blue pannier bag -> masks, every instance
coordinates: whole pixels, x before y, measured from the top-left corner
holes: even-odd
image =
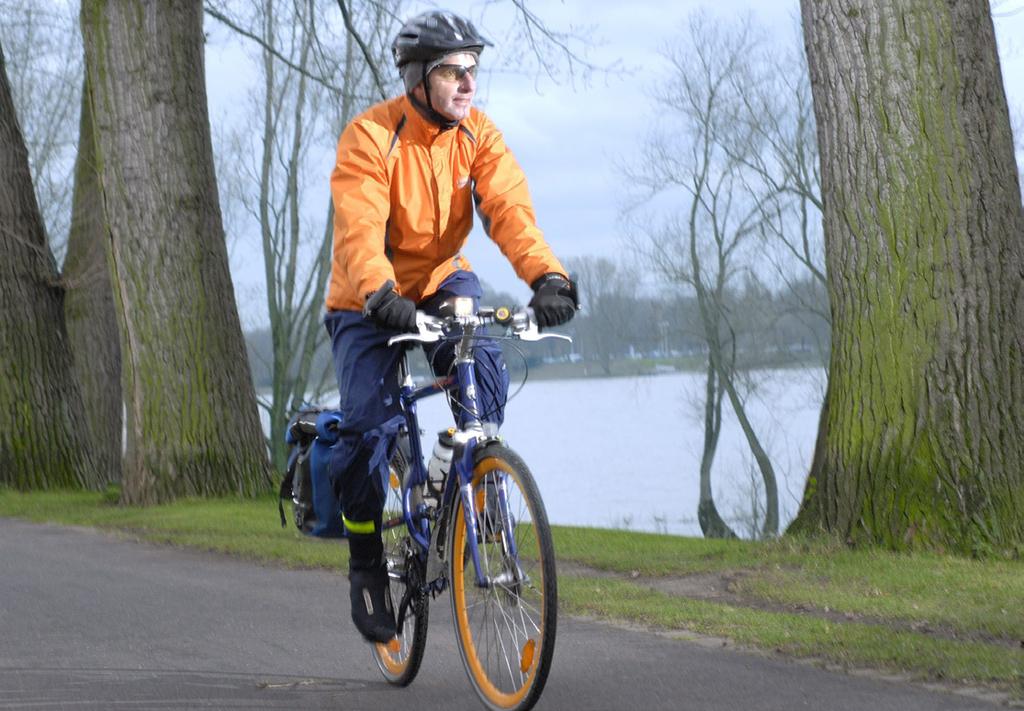
[[[332,446],[337,443],[342,416],[341,411],[311,408],[298,411],[290,422],[284,438],[289,447],[286,472],[279,491],[279,510],[282,527],[287,526],[283,503],[286,498],[291,501],[294,524],[302,533],[316,537],[335,538],[347,536],[341,518],[341,503],[330,481],[328,469]]]

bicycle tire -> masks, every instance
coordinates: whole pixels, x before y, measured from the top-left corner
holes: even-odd
[[[482,588],[477,585],[475,570],[468,548],[465,512],[460,497],[449,530],[451,603],[457,641],[463,665],[476,692],[487,707],[496,711],[524,711],[532,707],[541,695],[549,673],[554,650],[557,622],[557,586],[553,543],[543,503],[533,477],[521,458],[502,444],[492,442],[478,452],[473,474],[473,489],[478,515],[480,567],[493,584]],[[505,531],[511,531],[518,551],[518,566],[508,552]],[[499,497],[495,493],[504,481],[507,506],[498,505]]]
[[[385,560],[389,572],[392,603],[396,616],[410,579],[417,588],[422,582],[422,574],[416,574],[414,567],[420,564],[413,552],[416,548],[403,521],[397,522],[402,516],[402,485],[409,470],[408,461],[400,445],[391,461],[388,486],[385,498],[383,539]],[[429,612],[429,598],[425,595],[415,595],[405,616],[401,633],[390,643],[374,643],[371,648],[373,657],[385,679],[395,686],[406,686],[414,680],[422,662],[426,642]]]

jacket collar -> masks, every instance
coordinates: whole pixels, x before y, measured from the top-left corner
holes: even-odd
[[[412,96],[407,94],[403,97],[404,103],[403,107],[410,128],[414,131],[416,135],[424,138],[431,142],[440,135],[458,127],[459,121],[451,121],[441,125],[429,117],[428,108],[415,101]]]

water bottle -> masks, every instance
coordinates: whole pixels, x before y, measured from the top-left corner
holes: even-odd
[[[448,430],[439,432],[437,441],[435,443],[427,468],[428,477],[425,488],[424,496],[433,500],[434,506],[438,502],[443,491],[444,481],[450,468],[453,456],[453,443],[452,436],[454,432],[452,428]]]

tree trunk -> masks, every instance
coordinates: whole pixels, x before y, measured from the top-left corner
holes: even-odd
[[[717,250],[717,267],[714,272],[714,289],[709,289],[704,283],[704,272],[697,239],[698,231],[696,219],[698,203],[695,199],[691,204],[689,227],[689,245],[691,280],[694,288],[708,352],[708,361],[716,376],[717,386],[728,398],[757,464],[765,487],[765,517],[761,533],[764,538],[777,536],[779,528],[779,508],[776,475],[773,466],[745,412],[745,407],[737,391],[734,380],[737,376],[735,337],[724,315],[727,311],[724,298],[728,268],[728,251],[721,240],[716,240]],[[723,331],[727,331],[730,335],[723,339]],[[726,343],[729,343],[729,354],[726,353]]]
[[[745,406],[736,389],[733,379],[736,372],[732,371],[727,375],[719,373],[723,386],[755,460],[765,488],[765,519],[760,533],[763,538],[776,537],[779,532],[779,505],[777,479],[771,460],[761,443],[745,410]]]
[[[95,456],[94,484],[99,487],[121,480],[123,425],[123,403],[121,395],[121,364],[119,338],[106,252],[109,239],[102,208],[102,197],[97,170],[91,107],[88,102],[90,93],[87,84],[83,87],[78,152],[76,159],[71,223],[63,275],[67,290],[64,307],[65,319],[75,358],[74,373],[85,403],[85,423],[90,434]]]
[[[700,469],[698,521],[705,538],[720,538],[733,539],[737,536],[725,521],[721,518],[714,500],[711,484],[712,467],[721,430],[722,392],[716,370],[709,359],[707,366],[706,379],[704,441]]]
[[[184,495],[251,494],[269,489],[270,474],[229,271],[213,165],[203,66],[202,5],[200,1],[90,0],[82,3],[82,24],[104,209],[110,236],[111,274],[120,333],[127,436],[122,499],[130,503],[153,503]]]
[[[972,552],[1021,545],[1024,535],[1024,225],[1007,108],[988,3],[978,0],[802,1],[802,13],[821,151],[826,247],[833,315],[830,381],[818,449],[795,531],[825,530],[848,539],[899,548],[916,545]]]
[[[53,256],[49,248],[31,180],[28,157],[13,104],[2,48],[0,48],[0,484],[22,489],[83,486],[89,479],[92,463],[85,430],[79,426],[83,416],[82,398],[73,377],[72,355],[63,317],[63,291]]]

